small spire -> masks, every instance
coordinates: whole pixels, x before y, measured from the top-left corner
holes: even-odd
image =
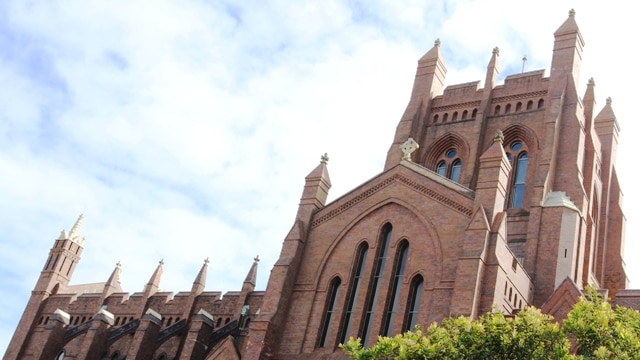
[[[504,141],[504,136],[501,130],[499,129],[498,129],[494,137],[494,142],[500,142],[502,144]]]
[[[102,304],[104,300],[112,294],[116,292],[122,292],[120,280],[121,268],[121,263],[119,260],[116,264],[116,266],[105,284],[103,290],[100,303]]]
[[[249,285],[251,290],[249,291],[253,291],[254,286],[255,287],[257,275],[257,267],[260,260],[258,255],[253,259],[254,261],[245,279],[244,283],[245,285]],[[243,286],[243,289],[245,289],[245,286]]]
[[[158,291],[161,277],[163,271],[164,259],[161,259],[156,269],[152,275],[149,281],[146,285],[144,289],[145,294],[147,297],[152,295]]]
[[[569,12],[569,17],[574,17],[576,13],[574,9],[572,8]]]
[[[325,152],[321,157],[321,164],[326,164],[324,165],[328,164],[329,158],[327,153]]]
[[[197,276],[193,283],[192,289],[192,293],[196,295],[197,295],[201,294],[204,290],[206,285],[206,280],[208,265],[210,261],[208,257],[204,260],[204,262]]]
[[[58,240],[62,240],[67,239],[67,235],[65,230],[63,229],[60,234],[58,238],[56,239]]]
[[[72,239],[78,236],[82,225],[83,219],[83,214],[80,214],[76,222],[71,229],[69,233],[69,238]]]

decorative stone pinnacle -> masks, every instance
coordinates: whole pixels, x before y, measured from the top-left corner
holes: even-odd
[[[209,264],[210,262],[209,257],[207,257],[204,261],[205,264]]]
[[[257,255],[254,259],[254,263],[258,263],[260,260],[259,255]]]
[[[499,48],[497,45],[495,48],[494,46],[492,53],[495,55],[499,55]]]
[[[162,266],[164,265],[164,259],[162,259],[159,261],[159,265]]]
[[[329,154],[325,153],[321,156],[321,163],[326,165],[328,163],[329,159],[328,155]]]
[[[401,145],[400,148],[403,153],[403,160],[411,161],[411,154],[416,150],[419,148],[419,144],[413,139],[409,137],[406,142]]]
[[[607,97],[606,102],[607,105],[611,105],[612,101],[612,98],[611,97]]]
[[[494,142],[498,142],[503,143],[504,141],[504,136],[501,130],[498,129],[494,138]]]
[[[440,39],[438,38],[437,38],[434,43],[434,45],[435,47],[439,47],[441,43]]]
[[[595,86],[595,82],[593,77],[591,77],[588,81],[588,85],[593,86]]]
[[[575,11],[573,8],[569,11],[569,16],[572,17],[574,17],[576,12]]]
[[[119,260],[116,264],[117,269],[118,268],[121,268],[121,263]]]

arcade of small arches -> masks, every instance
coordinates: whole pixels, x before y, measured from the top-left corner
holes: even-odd
[[[540,98],[535,102],[532,100],[528,100],[526,104],[520,101],[515,104],[515,109],[510,102],[503,106],[499,104],[495,105],[491,114],[495,116],[509,114],[513,112],[517,113],[525,111],[532,111],[544,108],[544,99]],[[440,123],[452,122],[460,120],[468,120],[476,118],[478,110],[476,107],[470,110],[466,109],[461,111],[453,111],[450,116],[449,112],[439,113],[433,115],[432,122],[433,124]]]

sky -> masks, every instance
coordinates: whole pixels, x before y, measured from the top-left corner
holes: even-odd
[[[206,291],[238,291],[256,255],[260,256],[257,289],[264,290],[283,240],[292,225],[306,175],[317,166],[323,153],[328,153],[331,182],[329,202],[381,172],[397,124],[409,100],[418,59],[439,39],[447,71],[446,85],[483,80],[493,47],[500,47],[500,84],[506,75],[522,72],[522,56],[526,55],[525,71],[550,69],[554,31],[563,23],[572,7],[586,44],[580,74],[581,94],[589,77],[594,77],[598,113],[610,96],[621,130],[617,169],[625,199],[623,206],[627,219],[626,260],[631,286],[640,287],[639,245],[634,241],[640,231],[640,191],[633,188],[632,163],[638,160],[632,145],[639,126],[633,114],[632,84],[640,83],[632,38],[640,32],[638,21],[624,2],[546,0],[527,2],[495,0],[413,1],[165,1],[34,1],[8,0],[0,2],[0,303],[0,351],[5,350],[50,249],[63,228],[68,232],[80,214],[85,214],[81,232],[86,238],[84,251],[70,283],[105,282],[119,260],[122,264],[121,284],[128,293],[141,291],[161,259],[165,259],[161,288],[169,292],[188,291],[205,258],[210,258]]]

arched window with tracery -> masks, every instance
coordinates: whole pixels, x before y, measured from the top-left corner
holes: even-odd
[[[332,320],[334,316],[335,311],[336,301],[339,295],[341,281],[340,277],[335,277],[331,282],[329,286],[329,290],[327,295],[321,328],[321,332],[318,343],[320,347],[328,347],[332,346],[329,334],[331,327]]]
[[[526,146],[521,140],[514,140],[509,144],[506,150],[507,156],[512,166],[511,177],[511,184],[508,203],[510,208],[518,208],[523,207],[524,194],[529,157]]]
[[[362,286],[364,271],[364,266],[366,261],[368,249],[368,244],[365,242],[360,245],[356,254],[356,258],[354,264],[351,281],[347,295],[345,311],[342,322],[341,330],[340,343],[346,343],[350,336],[357,335],[352,333],[353,320],[354,313],[356,309],[358,297]]]
[[[408,298],[408,302],[406,310],[407,314],[406,315],[405,325],[403,327],[403,331],[412,330],[417,324],[417,320],[418,316],[421,297],[424,287],[424,280],[421,275],[417,275],[411,280],[410,290]]]
[[[462,162],[458,156],[458,151],[454,148],[450,148],[443,154],[437,164],[436,168],[436,172],[440,175],[448,178],[455,182],[459,182],[462,166]]]

